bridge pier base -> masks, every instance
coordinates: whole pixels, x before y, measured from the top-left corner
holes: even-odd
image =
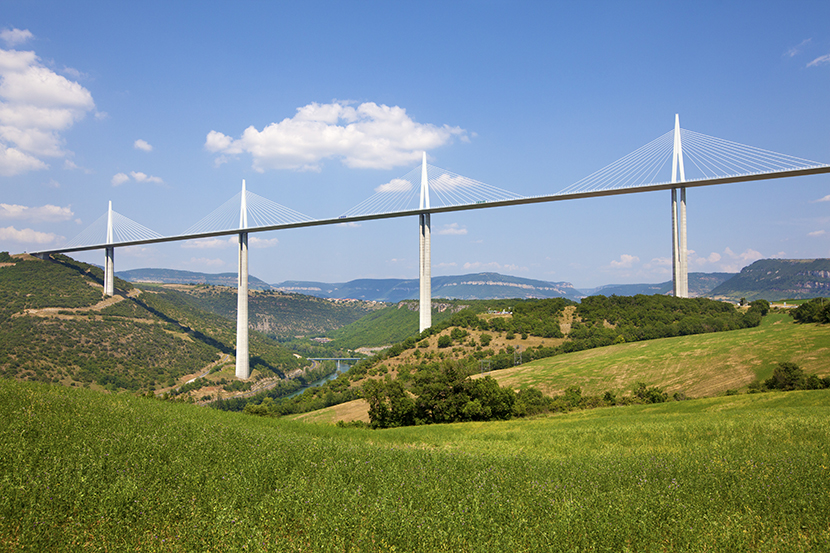
[[[426,212],[419,215],[419,239],[420,243],[419,280],[420,288],[419,305],[419,333],[432,326],[431,319],[431,230],[430,213]],[[420,209],[429,209],[429,195],[426,156],[424,151],[422,162]]]
[[[248,334],[248,232],[241,232],[239,236],[238,300],[237,315],[236,358],[236,377],[240,379],[248,379],[250,376]]]
[[[114,294],[114,247],[110,246],[105,248],[104,286],[104,295],[112,297]]]

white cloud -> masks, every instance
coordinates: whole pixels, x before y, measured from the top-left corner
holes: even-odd
[[[26,154],[15,148],[6,146],[0,141],[0,176],[12,176],[34,170],[44,169],[48,167],[45,163],[30,155]]]
[[[118,173],[112,177],[111,182],[113,186],[118,186],[129,181],[131,177],[137,182],[149,182],[163,184],[163,181],[160,177],[150,176],[142,172],[131,171],[128,175],[124,173]]]
[[[0,219],[5,219],[26,220],[34,222],[60,222],[70,220],[74,215],[70,207],[61,207],[49,204],[38,207],[32,207],[10,204],[0,203]]]
[[[12,47],[25,42],[33,38],[33,34],[28,30],[23,30],[15,28],[13,29],[5,29],[0,32],[0,37],[8,46]]]
[[[276,246],[279,242],[277,238],[264,239],[249,234],[249,247],[254,248],[260,249],[265,248],[272,247]]]
[[[815,59],[807,64],[807,67],[816,66],[823,64],[830,64],[830,54],[826,54]]]
[[[808,233],[808,236],[813,237],[823,236],[826,232],[825,230],[817,230],[819,231],[815,231]]]
[[[138,182],[151,182],[160,184],[164,182],[160,177],[150,176],[142,172],[137,172],[133,171],[129,174]]]
[[[224,163],[227,157],[247,153],[253,157],[253,169],[262,172],[268,169],[320,170],[320,162],[326,159],[338,159],[349,168],[366,168],[387,169],[420,161],[422,152],[448,143],[455,137],[463,137],[467,133],[462,128],[418,123],[411,119],[404,108],[366,102],[355,107],[346,102],[335,102],[328,104],[314,103],[298,108],[295,116],[267,126],[260,131],[253,126],[247,127],[238,140],[215,130],[208,132],[204,146],[207,151],[218,154],[217,163]]]
[[[728,246],[724,251],[720,267],[721,271],[726,272],[738,272],[744,267],[764,257],[761,253],[750,248],[739,254],[734,253]]]
[[[206,249],[229,248],[234,248],[238,246],[238,236],[233,236],[229,237],[219,237],[194,240],[189,240],[182,242],[181,247],[188,249]],[[277,238],[264,239],[249,234],[248,244],[250,249],[261,249],[276,246],[279,242]]]
[[[137,139],[134,143],[134,148],[148,152],[149,152],[153,150],[153,146],[149,144],[149,143],[142,139]]]
[[[411,182],[404,179],[400,179],[396,178],[387,183],[381,185],[375,188],[375,192],[381,193],[385,193],[404,192],[411,190],[412,186]]]
[[[467,228],[460,227],[458,223],[451,223],[444,226],[437,234],[442,235],[467,235]]]
[[[69,80],[41,64],[33,51],[0,50],[0,176],[11,176],[49,167],[42,158],[54,158],[65,157],[71,153],[63,149],[64,141],[61,134],[95,108],[91,93],[77,82]],[[23,36],[16,30],[5,31],[13,42]],[[8,43],[8,38],[0,33]]]
[[[217,237],[213,238],[209,238],[196,240],[189,240],[182,242],[181,248],[196,249],[205,249],[224,248],[235,247],[238,243],[238,237],[225,238],[221,237]]]
[[[84,167],[78,165],[73,161],[65,158],[63,168],[66,170],[80,170],[87,174],[92,174],[93,171]]]
[[[28,228],[19,230],[11,226],[4,228],[0,228],[0,241],[10,241],[25,244],[34,244],[41,245],[54,243],[64,239],[64,238],[53,233],[45,233],[33,230]]]
[[[810,43],[812,39],[809,38],[804,40],[796,46],[789,49],[785,52],[784,56],[792,58],[793,57],[800,53],[802,48]]]
[[[640,261],[639,257],[627,254],[622,254],[619,261],[612,260],[610,263],[610,267],[615,269],[626,268],[630,268],[636,263]]]
[[[830,195],[827,195],[817,200],[814,200],[813,203],[826,202],[830,201]]]
[[[431,188],[447,192],[464,187],[470,187],[476,185],[475,181],[462,176],[453,177],[445,173],[433,180],[430,186]]]

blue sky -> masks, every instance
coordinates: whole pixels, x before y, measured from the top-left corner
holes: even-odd
[[[59,248],[104,214],[110,199],[116,211],[164,235],[180,233],[238,192],[244,178],[250,191],[315,218],[336,217],[373,194],[375,188],[411,171],[425,149],[431,164],[522,195],[553,194],[671,130],[676,112],[684,129],[830,164],[830,2],[817,2],[267,2],[51,2],[4,0],[0,23],[0,248],[13,252]],[[433,275],[488,271],[590,287],[611,283],[659,282],[671,279],[670,193],[649,193],[433,216]],[[759,258],[830,258],[830,175],[688,190],[690,271],[736,271]],[[251,246],[250,273],[272,283],[290,279],[341,282],[357,278],[418,277],[417,220],[410,218],[257,234]],[[116,270],[161,267],[212,272],[235,272],[235,248],[225,240],[116,249]],[[77,254],[78,259],[103,264],[103,252]]]

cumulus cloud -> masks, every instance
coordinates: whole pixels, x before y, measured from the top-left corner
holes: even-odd
[[[164,182],[160,177],[150,176],[142,172],[137,172],[133,171],[129,174],[138,182],[151,182],[160,184]]]
[[[237,248],[239,241],[238,236],[233,236],[229,237],[219,237],[184,241],[181,246],[182,248],[193,249],[206,249]],[[272,238],[266,239],[251,235],[249,235],[248,246],[252,249],[261,249],[276,246],[279,242],[277,238]]]
[[[817,200],[814,200],[813,203],[826,202],[830,201],[830,195],[827,195]]]
[[[815,59],[807,64],[807,68],[808,67],[816,66],[824,64],[830,64],[830,54],[826,54]]]
[[[153,146],[149,144],[149,143],[142,139],[137,139],[134,143],[134,148],[148,152],[149,152],[153,150]]]
[[[62,222],[72,219],[74,214],[69,206],[65,207],[56,206],[49,204],[38,207],[32,207],[10,204],[0,203],[0,219],[28,220],[34,222]]]
[[[437,234],[442,235],[467,235],[467,229],[461,226],[457,223],[451,223],[444,226]]]
[[[434,179],[430,186],[431,188],[443,191],[450,191],[465,187],[473,187],[477,182],[462,176],[457,176],[453,177],[445,173]]]
[[[381,193],[385,193],[404,192],[411,190],[412,186],[411,182],[404,179],[400,179],[396,178],[387,183],[381,185],[375,188],[375,192]]]
[[[62,240],[65,238],[52,233],[46,233],[33,230],[28,228],[19,230],[11,226],[4,228],[0,228],[0,241],[8,241],[25,244],[31,244],[42,245],[54,243]]]
[[[273,238],[268,239],[260,238],[255,236],[249,235],[249,247],[259,249],[273,247],[278,244],[278,238]]]
[[[124,173],[118,173],[112,177],[111,182],[112,186],[118,186],[130,181],[132,179],[137,182],[150,182],[159,184],[163,184],[163,179],[155,176],[150,176],[142,172],[131,171],[128,175]]]
[[[417,123],[406,112],[404,108],[366,102],[355,107],[346,102],[335,102],[328,104],[314,103],[298,108],[295,116],[267,126],[260,130],[250,125],[237,140],[214,129],[208,132],[204,146],[207,151],[217,154],[217,165],[227,161],[228,157],[246,153],[252,156],[254,169],[260,172],[270,169],[320,170],[320,163],[326,159],[337,159],[349,168],[366,168],[387,169],[420,161],[422,152],[448,143],[455,137],[465,138],[467,132],[460,128]]]
[[[78,83],[56,73],[42,64],[33,51],[0,50],[0,176],[11,176],[49,167],[43,158],[56,158],[65,157],[70,153],[63,148],[64,141],[61,134],[95,108],[91,93]],[[15,29],[8,34],[12,41],[28,32]],[[9,39],[0,34],[8,44]]]
[[[817,230],[819,231],[815,231],[808,233],[808,236],[813,237],[823,236],[826,232],[825,230]]]
[[[203,249],[226,248],[235,246],[238,242],[238,238],[234,237],[230,238],[218,237],[210,238],[195,240],[189,240],[182,242],[181,247],[189,249]]]
[[[610,263],[610,267],[615,269],[630,268],[636,263],[640,262],[639,257],[627,254],[622,254],[619,261],[613,260]]]
[[[19,44],[21,44],[33,38],[33,34],[28,30],[23,30],[15,28],[13,29],[5,29],[0,32],[0,38],[5,42],[7,46],[13,47]]]

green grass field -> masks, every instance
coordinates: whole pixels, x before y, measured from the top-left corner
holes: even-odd
[[[491,373],[500,383],[517,389],[523,386],[535,386],[547,393],[559,393],[570,385],[581,386],[586,394],[601,394],[606,390],[629,393],[636,382],[640,381],[659,386],[671,393],[681,391],[691,397],[701,397],[721,394],[728,389],[743,389],[754,380],[769,378],[778,362],[796,362],[807,374],[830,375],[830,325],[794,324],[789,314],[771,313],[764,318],[760,327],[734,331],[678,337],[615,345],[543,359],[514,368]]]
[[[7,551],[773,551],[830,551],[830,390],[744,395],[655,405],[607,408],[529,420],[413,427],[379,431],[347,429],[213,411],[191,405],[38,384],[0,381],[0,549]]]

